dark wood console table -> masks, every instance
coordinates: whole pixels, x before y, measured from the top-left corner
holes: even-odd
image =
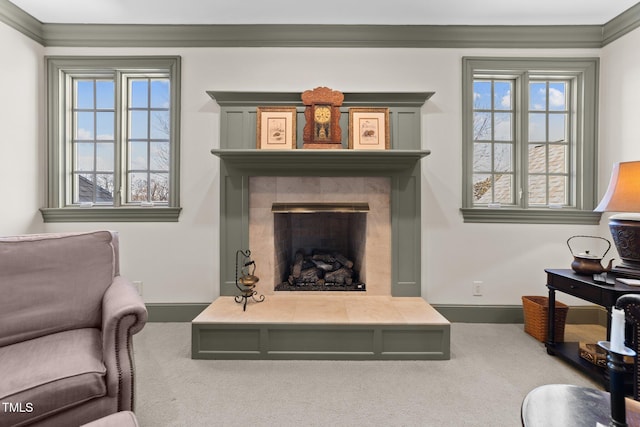
[[[596,282],[589,276],[578,275],[572,269],[545,269],[547,276],[547,285],[549,297],[548,336],[546,347],[548,354],[558,356],[584,372],[608,389],[608,377],[605,377],[605,370],[579,357],[579,342],[555,342],[555,292],[559,291],[598,305],[607,308],[607,341],[610,336],[611,318],[610,320],[611,309],[615,304],[618,297],[628,293],[640,294],[640,287],[629,286],[617,281],[613,285]]]

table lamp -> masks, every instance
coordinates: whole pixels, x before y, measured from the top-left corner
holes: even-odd
[[[609,226],[611,233],[622,263],[612,269],[613,272],[625,277],[640,278],[640,161],[633,161],[629,162],[621,162],[614,164],[610,182],[607,190],[599,204],[594,210],[598,212],[622,212],[625,214],[617,214],[610,217]]]

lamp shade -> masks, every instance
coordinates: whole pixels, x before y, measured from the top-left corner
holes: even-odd
[[[610,182],[606,192],[599,204],[594,210],[598,212],[640,212],[640,161],[634,161],[630,162],[621,162],[614,164]]]

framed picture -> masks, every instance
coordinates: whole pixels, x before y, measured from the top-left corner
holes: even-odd
[[[389,108],[366,108],[354,107],[349,109],[349,149],[372,150],[384,150],[390,148],[389,121]]]
[[[296,124],[297,112],[296,107],[257,107],[257,128],[256,143],[258,149],[278,149],[280,150],[296,148]]]

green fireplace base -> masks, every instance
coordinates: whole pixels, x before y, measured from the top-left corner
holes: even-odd
[[[340,325],[310,324],[298,325],[273,323],[254,325],[228,324],[206,325],[192,324],[192,359],[269,359],[292,360],[446,360],[450,358],[449,349],[450,325],[393,326],[380,324],[376,325]]]

